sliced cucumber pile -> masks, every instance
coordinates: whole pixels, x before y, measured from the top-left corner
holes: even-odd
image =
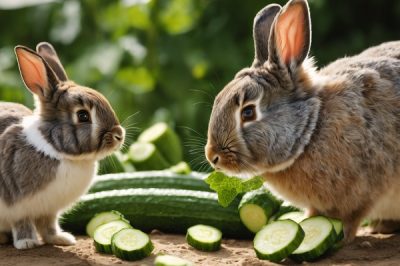
[[[157,256],[154,262],[154,265],[157,266],[192,266],[193,264],[193,263],[189,261],[175,256],[169,255],[160,255],[158,256]]]
[[[112,240],[113,235],[122,229],[127,228],[131,228],[130,224],[122,220],[116,220],[99,226],[94,232],[94,237],[93,235],[94,243],[95,247],[98,252],[111,254],[112,252],[112,243],[111,238]]]
[[[264,190],[259,190],[251,192],[245,193],[238,207],[241,220],[243,223],[251,232],[256,233],[264,226],[266,225],[269,219],[279,208],[280,202],[268,192]]]
[[[146,257],[150,255],[154,248],[154,247],[148,235],[139,230],[134,229],[130,228],[125,228],[115,233],[112,237],[112,253],[119,258],[130,261],[139,260]]]
[[[262,228],[256,235],[254,239],[254,248],[256,252],[258,258],[263,259],[269,260],[275,262],[279,262],[289,256],[293,251],[297,249],[302,242],[304,238],[304,232],[298,224],[291,220],[281,220],[269,224]]]
[[[120,212],[112,210],[113,211],[102,212],[95,215],[89,222],[86,227],[86,233],[92,238],[96,229],[96,228],[102,225],[112,221],[119,220],[126,221],[124,222],[129,223],[128,221],[124,219],[123,215]]]
[[[186,239],[189,245],[190,245],[196,249],[203,251],[215,251],[219,250],[221,245],[222,235],[221,231],[214,227],[206,225],[199,224],[191,227],[187,230]]]
[[[292,253],[291,258],[296,261],[314,261],[322,255],[336,243],[337,236],[334,227],[332,223],[328,218],[321,216],[316,216],[303,220],[300,224],[305,233],[304,239],[300,246]]]
[[[278,220],[284,220],[289,219],[295,221],[297,223],[299,223],[305,219],[306,217],[305,213],[301,211],[295,211],[293,212],[289,212],[284,214],[279,217],[278,216]]]

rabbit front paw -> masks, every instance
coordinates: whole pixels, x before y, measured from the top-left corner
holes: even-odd
[[[76,243],[76,239],[75,238],[72,234],[65,232],[58,232],[57,234],[53,235],[48,235],[44,237],[44,241],[49,244],[60,245],[64,246],[73,245]]]
[[[41,244],[39,240],[35,239],[19,239],[15,241],[14,242],[14,247],[21,250],[26,249],[30,249],[39,246]]]

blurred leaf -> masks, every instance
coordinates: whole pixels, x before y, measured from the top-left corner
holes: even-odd
[[[81,25],[80,21],[81,17],[81,9],[80,2],[75,0],[68,0],[70,1],[65,1],[61,10],[61,15],[56,22],[50,32],[51,39],[60,42],[64,44],[69,44],[73,42],[81,31]]]
[[[199,16],[199,12],[195,8],[193,0],[169,0],[167,7],[160,12],[160,20],[166,31],[171,34],[179,34],[184,33],[192,29]]]
[[[143,67],[137,68],[126,68],[120,69],[117,73],[116,78],[118,83],[125,89],[137,94],[145,93],[150,91],[154,89],[155,84],[155,80],[151,74],[147,69]]]
[[[127,35],[122,37],[118,40],[122,48],[126,50],[137,62],[137,63],[141,63],[147,54],[147,50],[138,40],[135,36],[131,35]]]
[[[116,31],[121,35],[126,33],[130,27],[144,30],[148,28],[151,22],[149,16],[150,10],[148,5],[138,1],[138,3],[130,6],[126,6],[119,3],[113,4],[104,10],[104,11],[100,16],[100,23],[109,31]]]
[[[0,3],[0,9],[5,9],[3,10],[11,9],[15,9],[42,4],[44,4],[54,2],[58,2],[61,0],[1,0]]]

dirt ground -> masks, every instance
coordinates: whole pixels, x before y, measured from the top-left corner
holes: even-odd
[[[77,245],[68,247],[52,246],[47,245],[39,247],[35,249],[22,251],[17,250],[10,245],[0,246],[0,266],[20,266],[24,265],[35,266],[50,266],[58,265],[62,266],[95,265],[153,265],[155,254],[138,262],[128,262],[122,261],[111,255],[103,255],[95,252],[91,238],[80,236]],[[187,245],[183,235],[171,235],[158,232],[152,232],[151,237],[155,247],[153,254],[164,253],[175,255],[192,261],[196,265],[205,265],[209,266],[220,265],[276,265],[266,261],[262,261],[257,259],[252,247],[252,241],[224,240],[220,251],[211,253],[201,252],[194,249]],[[311,265],[372,265],[376,266],[383,265],[391,265],[396,266],[400,265],[400,235],[370,235],[360,232],[354,243],[343,248],[335,253],[326,257]],[[285,261],[283,265],[290,265],[295,264],[291,261]]]

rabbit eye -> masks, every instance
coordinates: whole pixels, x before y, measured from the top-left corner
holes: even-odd
[[[242,122],[246,122],[250,121],[255,120],[256,116],[255,107],[254,105],[250,105],[245,107],[244,107],[241,112],[241,118]]]
[[[81,123],[90,122],[90,114],[85,110],[79,110],[77,113],[77,117],[79,122]]]

